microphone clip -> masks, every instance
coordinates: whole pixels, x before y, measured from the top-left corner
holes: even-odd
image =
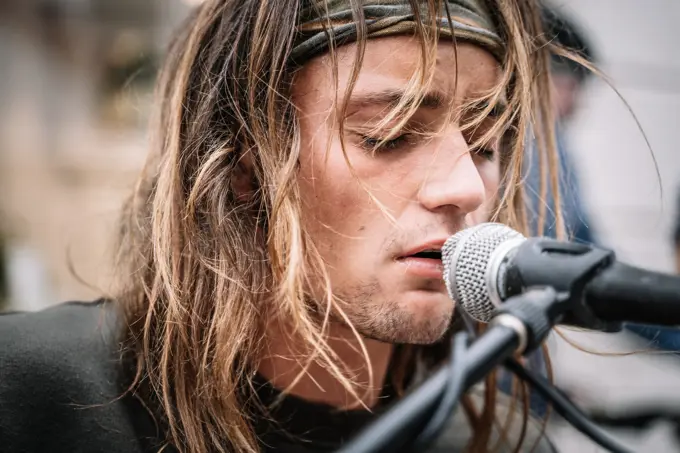
[[[605,321],[598,317],[585,302],[586,287],[591,280],[614,263],[615,255],[613,251],[584,244],[560,241],[547,238],[528,238],[515,250],[513,260],[523,265],[508,267],[506,277],[506,297],[523,294],[530,289],[545,287],[544,282],[550,281],[557,294],[557,301],[546,308],[546,313],[553,325],[557,323],[563,323],[585,328],[608,332],[619,332],[623,323]],[[553,278],[557,274],[559,278]]]

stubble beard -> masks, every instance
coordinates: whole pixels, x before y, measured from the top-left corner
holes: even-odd
[[[443,310],[435,315],[419,321],[395,300],[385,297],[378,281],[355,286],[349,291],[344,292],[340,297],[344,302],[343,307],[348,318],[358,332],[364,337],[383,342],[397,344],[411,344],[426,345],[435,343],[441,339],[450,325],[453,313],[453,302],[450,310]]]

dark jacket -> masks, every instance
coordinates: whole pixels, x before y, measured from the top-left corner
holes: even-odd
[[[69,303],[40,312],[5,314],[0,317],[0,450],[7,453],[60,452],[119,452],[140,453],[157,443],[149,438],[155,431],[152,419],[137,400],[131,397],[118,398],[122,395],[121,379],[113,317],[104,304]]]
[[[0,315],[0,450],[4,453],[85,453],[148,453],[158,451],[162,445],[157,427],[144,406],[132,396],[124,393],[126,386],[121,364],[115,316],[109,303],[65,303],[37,313],[19,313]],[[471,435],[465,417],[460,413],[453,417],[451,425],[431,452],[461,452]],[[334,450],[315,443],[304,445],[292,442],[288,436],[269,437],[263,447],[264,451],[303,453]],[[324,418],[324,408],[301,401],[288,403],[296,414],[303,414],[308,423],[318,423]],[[545,439],[535,451],[539,453],[554,451]],[[529,430],[529,438],[537,439],[537,426],[533,422]],[[534,444],[529,441],[526,451]]]

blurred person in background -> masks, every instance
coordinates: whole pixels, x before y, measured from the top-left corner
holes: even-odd
[[[590,70],[563,56],[552,53],[550,63],[553,101],[552,114],[556,124],[556,143],[557,147],[559,186],[561,201],[561,212],[568,239],[591,243],[595,240],[582,201],[576,169],[569,153],[564,133],[568,123],[577,112],[579,101],[587,81],[591,74]],[[525,163],[527,211],[532,232],[551,237],[557,237],[556,211],[549,182],[546,183],[546,196],[541,198],[541,163],[538,156],[538,146],[534,143],[527,149],[528,157]],[[554,8],[543,6],[542,16],[545,32],[548,39],[564,49],[568,49],[588,61],[594,64],[594,53],[585,36],[574,23]],[[531,409],[536,415],[546,414],[548,406],[542,396],[532,392],[531,397]],[[528,365],[534,370],[545,370],[545,365],[541,354],[534,354],[528,358]],[[503,371],[501,375],[500,388],[510,394],[512,387],[512,375]],[[540,223],[541,213],[545,222],[541,233]],[[540,213],[542,204],[546,212]]]
[[[561,201],[561,211],[564,221],[565,232],[570,239],[588,243],[594,243],[594,235],[582,198],[577,171],[569,151],[565,131],[569,122],[578,111],[579,102],[588,80],[593,74],[590,70],[568,58],[554,53],[551,59],[553,114],[556,124],[556,135],[559,171],[559,186]],[[557,238],[556,211],[549,183],[546,186],[546,196],[541,196],[541,181],[539,158],[535,144],[528,149],[526,191],[531,225],[535,234]],[[595,63],[595,55],[593,49],[586,36],[572,20],[554,8],[545,7],[543,13],[546,33],[549,39],[563,48],[569,49],[591,63]],[[545,209],[544,224],[541,231],[539,219],[543,209]]]
[[[332,450],[345,442],[449,356],[450,336],[461,327],[442,281],[441,246],[448,237],[464,227],[488,220],[487,206],[497,206],[490,217],[525,232],[521,183],[527,131],[546,137],[547,153],[555,153],[548,72],[551,45],[542,29],[539,6],[531,0],[390,1],[266,2],[208,0],[196,8],[175,38],[158,82],[158,115],[149,157],[121,223],[119,276],[121,285],[113,300],[66,304],[37,313],[0,316],[0,444],[6,453],[49,451],[178,452],[272,451],[298,453]],[[523,404],[527,389],[519,383],[512,403],[497,392],[496,374],[489,375],[483,394],[469,393],[433,451],[555,451]]]
[[[650,341],[652,346],[669,351],[674,351],[680,354],[680,330],[675,328],[630,324],[625,327],[633,332]],[[677,196],[676,209],[672,231],[672,239],[671,244],[675,259],[676,265],[676,272],[680,275],[680,190]]]

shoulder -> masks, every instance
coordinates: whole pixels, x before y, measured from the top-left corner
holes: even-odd
[[[39,312],[15,312],[0,315],[0,372],[3,378],[0,382],[0,386],[7,383],[7,379],[31,379],[36,375],[48,375],[54,373],[61,376],[68,372],[93,370],[93,362],[100,363],[115,350],[115,316],[109,303],[100,301],[90,303],[74,302],[62,304]]]
[[[120,385],[120,363],[115,312],[112,303],[100,301],[92,303],[73,302],[59,305],[43,311],[31,313],[11,313],[0,315],[0,439],[10,452],[55,451],[86,451],[80,448],[89,442],[93,451],[106,451],[99,448],[106,443],[113,447],[107,451],[136,451],[134,440],[134,426],[130,413],[139,410],[126,398],[120,398],[126,388]]]

